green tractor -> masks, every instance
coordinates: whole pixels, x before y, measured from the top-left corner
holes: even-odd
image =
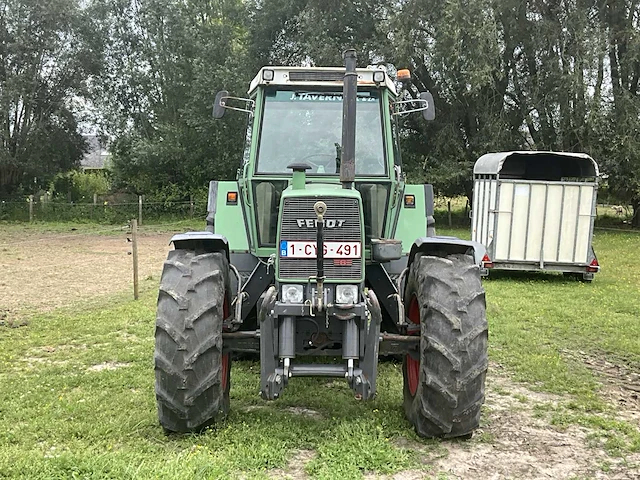
[[[237,181],[210,182],[206,231],[176,234],[162,273],[158,302],[155,341],[156,394],[160,424],[169,432],[197,432],[225,415],[228,410],[232,353],[260,352],[260,395],[266,400],[277,400],[295,377],[343,377],[358,399],[367,400],[375,397],[378,359],[382,355],[403,357],[404,409],[419,435],[427,437],[469,437],[479,424],[488,361],[487,350],[488,333],[479,267],[485,247],[453,237],[435,237],[432,185],[406,185],[398,145],[398,116],[420,110],[427,121],[436,115],[430,92],[416,93],[405,70],[401,89],[382,68],[357,69],[355,51],[346,51],[344,68],[263,67],[251,83],[247,98],[232,97],[225,91],[217,93],[213,115],[220,119],[228,108],[248,115],[245,150]]]

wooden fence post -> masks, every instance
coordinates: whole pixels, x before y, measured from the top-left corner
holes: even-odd
[[[193,195],[190,195],[190,216],[193,217],[194,215],[194,206]]]
[[[452,226],[452,222],[451,205],[451,201],[449,200],[447,205],[448,209],[448,220],[449,228],[453,227]]]
[[[143,197],[144,196],[140,195],[138,197],[138,225],[142,226],[142,213],[143,201]]]
[[[133,270],[134,294],[134,299],[138,301],[139,295],[139,290],[138,267],[138,261],[137,238],[138,224],[136,219],[132,219],[131,222],[132,248]]]
[[[33,213],[34,195],[29,195],[29,222],[33,222],[34,217]]]

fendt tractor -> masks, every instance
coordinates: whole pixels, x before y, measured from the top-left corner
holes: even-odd
[[[248,118],[245,151],[236,181],[210,181],[206,231],[176,234],[162,273],[158,302],[155,341],[156,393],[160,425],[168,432],[198,432],[228,413],[232,354],[260,352],[260,393],[264,400],[277,400],[296,377],[342,377],[360,400],[374,399],[379,356],[403,357],[404,405],[407,417],[421,437],[468,437],[478,427],[486,377],[488,333],[480,268],[484,246],[452,237],[435,237],[432,186],[406,184],[399,149],[399,117],[419,110],[427,121],[436,116],[431,93],[418,93],[405,69],[392,79],[384,68],[356,68],[356,51],[346,50],[344,67],[263,67],[252,81],[246,98],[232,97],[224,90],[215,97],[213,116],[221,119],[226,109],[241,110]]]

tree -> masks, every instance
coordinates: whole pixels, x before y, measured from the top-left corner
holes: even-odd
[[[403,3],[403,15],[397,17],[394,30],[405,34],[397,39],[398,57],[413,66],[415,82],[420,88],[432,90],[438,113],[436,121],[426,126],[410,119],[407,123],[408,133],[404,143],[408,167],[414,178],[432,181],[442,194],[471,194],[473,164],[478,157],[490,151],[525,149],[596,152],[600,143],[597,131],[603,132],[603,119],[606,114],[602,99],[606,84],[603,72],[606,37],[599,18],[598,3],[593,0],[562,2],[552,0],[453,2],[434,2],[430,0],[408,0]]]
[[[465,2],[438,2],[430,0],[407,0],[394,23],[394,39],[397,46],[396,64],[409,66],[412,70],[414,83],[419,90],[430,90],[434,96],[437,114],[434,122],[426,124],[417,117],[409,117],[405,123],[406,135],[403,141],[403,159],[410,176],[415,181],[433,181],[438,192],[445,195],[471,194],[473,164],[479,156],[489,151],[518,148],[522,137],[509,121],[509,113],[504,99],[513,76],[513,69],[509,62],[509,56],[500,40],[501,33],[491,1]]]
[[[6,197],[22,190],[30,191],[47,185],[56,173],[67,170],[78,164],[85,148],[84,141],[78,131],[79,109],[78,102],[87,96],[87,80],[97,73],[101,65],[101,38],[92,16],[91,3],[72,0],[53,0],[46,2],[35,0],[7,0],[0,5],[0,196]]]
[[[490,151],[523,149],[585,151],[598,159],[614,193],[640,210],[639,81],[639,2],[635,0],[575,0],[569,3],[557,0],[490,0],[437,2],[433,0],[355,0],[351,2],[310,0],[102,0],[104,25],[110,38],[107,74],[93,88],[104,116],[106,129],[115,139],[113,146],[117,182],[139,193],[166,188],[184,193],[203,186],[212,178],[231,178],[239,165],[245,117],[236,114],[214,123],[209,112],[215,91],[225,88],[241,97],[250,79],[262,65],[340,65],[344,48],[356,48],[360,66],[388,62],[389,71],[410,66],[416,88],[433,92],[437,113],[437,121],[426,124],[416,115],[401,119],[404,165],[411,181],[433,181],[438,192],[446,195],[471,194],[473,165],[478,157]]]
[[[112,68],[96,88],[104,100],[99,104],[104,116],[103,128],[115,138],[112,146],[115,182],[140,194],[167,189],[185,194],[190,191],[204,188],[211,179],[232,178],[240,164],[243,126],[247,120],[240,115],[231,117],[223,122],[213,122],[211,110],[216,91],[225,88],[242,94],[250,77],[246,73],[245,29],[243,23],[246,17],[241,1],[218,2],[209,0],[169,1],[154,0],[135,2],[128,0],[112,0],[103,20],[109,28],[111,43],[108,49],[108,58]]]
[[[355,0],[346,2],[339,0],[253,0],[250,4],[251,19],[250,30],[251,40],[250,47],[251,57],[258,59],[258,67],[269,64],[276,65],[299,65],[334,66],[343,65],[342,52],[348,48],[354,48],[357,52],[359,65],[372,64],[384,60],[381,55],[383,45],[388,42],[389,22],[394,13],[396,2],[389,0]]]
[[[640,228],[640,5],[636,0],[599,1],[599,17],[607,35],[607,55],[611,79],[611,96],[604,96],[604,108],[606,112],[606,119],[601,123],[596,150],[602,159],[603,169],[608,175],[607,181],[610,191],[622,201],[630,203],[633,208],[633,225]]]

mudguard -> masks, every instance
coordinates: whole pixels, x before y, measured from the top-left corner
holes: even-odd
[[[221,234],[217,234],[205,231],[200,232],[187,232],[174,235],[169,242],[174,244],[174,248],[179,249],[202,249],[209,252],[217,252],[223,250],[229,259],[229,248],[227,238]]]
[[[474,256],[475,263],[482,267],[482,260],[486,252],[485,246],[478,242],[460,239],[456,237],[444,236],[435,236],[433,237],[421,237],[415,240],[410,251],[408,264],[411,264],[416,253],[421,252],[429,254],[434,253],[440,254],[443,252],[448,255],[457,253],[470,254]]]

